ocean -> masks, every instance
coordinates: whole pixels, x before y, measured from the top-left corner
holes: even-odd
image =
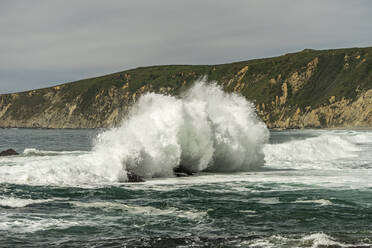
[[[264,124],[255,117],[253,106],[238,96],[223,93],[215,87],[199,89],[181,98],[150,94],[141,99],[120,127],[111,129],[0,129],[0,150],[12,148],[21,154],[16,156],[0,157],[0,247],[265,247],[372,247],[372,130],[267,130]],[[126,171],[132,171],[145,178],[145,183],[127,183]],[[196,174],[188,177],[175,177],[172,169],[180,165]]]
[[[11,146],[22,153],[18,156],[0,158],[0,247],[119,247],[219,247],[368,247],[372,245],[372,131],[339,130],[335,131],[309,130],[270,131],[270,143],[264,147],[265,163],[261,170],[250,172],[218,173],[203,172],[189,177],[174,177],[149,179],[143,183],[120,183],[73,185],[67,186],[62,182],[49,182],[42,176],[49,177],[41,172],[40,178],[28,178],[38,174],[27,170],[28,164],[34,164],[67,160],[89,153],[97,130],[0,129],[1,150]],[[13,168],[24,167],[23,174],[13,172]],[[70,175],[80,177],[77,171]]]

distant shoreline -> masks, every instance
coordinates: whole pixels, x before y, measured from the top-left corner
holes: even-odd
[[[326,128],[267,128],[271,131],[279,131],[298,130],[344,130],[371,131],[372,127],[328,127]],[[105,128],[49,128],[37,127],[39,128],[31,127],[0,127],[0,129],[22,129],[41,130],[108,130],[112,128],[116,128],[117,127]]]
[[[321,50],[305,50],[276,57],[250,60],[218,65],[170,65],[142,67],[93,78],[85,79],[52,87],[11,94],[0,94],[0,126],[5,127],[52,128],[97,128],[119,126],[132,107],[144,94],[153,93],[179,98],[197,82],[204,80],[206,84],[217,84],[225,93],[244,96],[259,118],[270,128],[296,129],[309,128],[371,130],[372,126],[372,72],[372,47],[365,48],[356,48]]]

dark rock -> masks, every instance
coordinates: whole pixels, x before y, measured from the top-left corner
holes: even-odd
[[[145,180],[140,176],[132,172],[127,172],[128,182],[145,182]]]
[[[191,176],[185,173],[175,172],[176,177],[186,177]]]
[[[177,177],[183,177],[190,176],[194,174],[195,173],[187,169],[181,165],[180,166],[173,169],[174,173]]]
[[[15,155],[19,155],[19,153],[18,153],[13,149],[7,149],[9,150],[5,150],[1,152],[0,151],[0,156],[8,156]]]

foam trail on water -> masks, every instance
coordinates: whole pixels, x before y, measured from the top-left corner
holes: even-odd
[[[2,197],[4,196],[0,197],[0,207],[10,207],[14,208],[21,207],[25,207],[32,204],[44,203],[45,202],[52,201],[49,199],[41,200],[25,199],[9,197]]]
[[[254,106],[244,98],[236,94],[225,93],[216,83],[208,83],[204,79],[195,83],[193,87],[179,98],[152,93],[144,94],[132,108],[129,114],[120,127],[111,129],[98,135],[91,153],[85,154],[72,154],[64,156],[55,156],[45,161],[36,159],[21,165],[0,167],[0,180],[4,182],[40,184],[67,184],[71,185],[122,182],[127,180],[127,172],[131,171],[146,178],[173,176],[173,169],[180,165],[190,171],[197,172],[205,170],[212,171],[247,171],[261,166],[264,162],[263,145],[268,142],[269,133],[264,123],[256,117]]]
[[[52,156],[61,155],[76,154],[80,154],[85,152],[83,151],[55,151],[41,150],[34,148],[25,148],[22,155],[27,156]]]

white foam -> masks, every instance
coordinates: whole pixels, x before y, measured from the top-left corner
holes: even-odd
[[[207,169],[215,171],[235,171],[248,170],[263,164],[262,146],[268,139],[268,132],[264,124],[257,119],[252,104],[246,101],[243,97],[233,94],[225,94],[216,84],[208,85],[200,81],[185,95],[179,99],[173,97],[154,94],[148,94],[142,97],[132,110],[129,119],[119,128],[102,133],[98,138],[94,151],[104,157],[110,154],[109,160],[113,163],[118,164],[125,170],[130,170],[145,177],[168,176],[173,174],[172,170],[180,164],[190,170],[195,172]]]
[[[330,201],[325,199],[319,199],[317,200],[297,200],[293,203],[313,203],[318,204],[322,206],[326,206],[334,204]]]
[[[279,198],[275,197],[270,197],[272,198],[253,198],[250,200],[254,200],[262,204],[268,204],[270,205],[275,204],[279,204],[280,202]]]
[[[254,217],[259,216],[255,213],[257,212],[253,210],[240,210],[238,211],[244,215],[244,216],[249,217]]]
[[[207,213],[203,211],[189,211],[181,210],[172,207],[164,209],[161,209],[149,206],[133,206],[117,202],[69,202],[77,207],[84,208],[97,208],[105,210],[118,209],[127,212],[131,214],[142,215],[156,216],[160,215],[171,216],[176,216],[182,218],[193,219],[197,219],[205,217]]]
[[[196,83],[186,94],[179,98],[151,93],[142,96],[133,107],[128,117],[121,126],[104,132],[98,135],[92,152],[85,154],[65,154],[61,156],[46,156],[45,160],[30,158],[27,162],[15,165],[11,163],[7,166],[0,166],[0,181],[21,184],[85,185],[109,184],[127,181],[127,170],[147,178],[173,176],[173,169],[181,164],[185,168],[196,172],[204,170],[215,171],[248,171],[264,164],[262,148],[268,139],[269,133],[264,123],[258,120],[255,113],[253,104],[241,96],[226,93],[214,83],[208,84],[204,80]],[[48,155],[48,152],[28,149],[24,154],[41,154]]]
[[[45,202],[52,201],[48,199],[44,200],[23,199],[19,198],[7,197],[1,197],[0,200],[0,206],[7,207],[17,208],[21,207],[25,207],[32,204],[44,203]]]
[[[69,221],[62,218],[46,218],[34,216],[29,219],[24,218],[19,218],[15,219],[14,217],[10,218],[6,216],[2,216],[0,219],[0,231],[6,231],[16,233],[30,233],[42,230],[55,229],[65,229],[74,226],[80,226],[93,225],[95,224],[90,222],[86,221]]]
[[[340,159],[349,159],[359,157],[357,152],[361,150],[357,145],[348,140],[348,136],[331,134],[322,134],[317,137],[313,137],[301,140],[295,140],[279,144],[269,144],[265,145],[264,149],[266,165],[273,167],[308,168],[313,169],[313,168],[320,169],[326,164],[327,168],[331,167],[338,168],[342,166],[339,162]],[[333,162],[331,163],[324,163],[326,162]]]
[[[257,212],[253,210],[241,210],[238,212],[245,213],[254,214]]]
[[[271,248],[282,247],[282,245],[285,247],[290,247],[292,246],[287,246],[289,239],[279,235],[275,235],[270,237],[262,239],[261,238],[245,241],[241,242],[240,245],[244,247],[261,248]]]
[[[349,135],[345,136],[346,139],[355,144],[371,144],[372,142],[372,135],[371,133],[363,132],[361,133],[351,133],[351,135]]]
[[[23,150],[23,155],[28,156],[51,156],[56,155],[73,154],[78,154],[85,153],[82,151],[55,151],[41,150],[34,148],[27,148]]]
[[[290,236],[288,237],[284,237],[280,235],[275,235],[263,239],[261,238],[247,241],[243,241],[240,245],[247,247],[263,248],[290,247],[309,247],[313,248],[328,247],[370,247],[371,244],[366,244],[362,243],[356,244],[347,244],[335,241],[333,237],[323,233],[312,233],[314,234],[306,235],[301,237],[295,238]]]
[[[337,245],[338,246],[342,246],[342,244],[334,241],[331,237],[323,233],[316,233],[304,237],[302,238],[302,242],[305,244],[309,242],[313,243],[311,247],[315,248],[321,246],[333,246]]]

